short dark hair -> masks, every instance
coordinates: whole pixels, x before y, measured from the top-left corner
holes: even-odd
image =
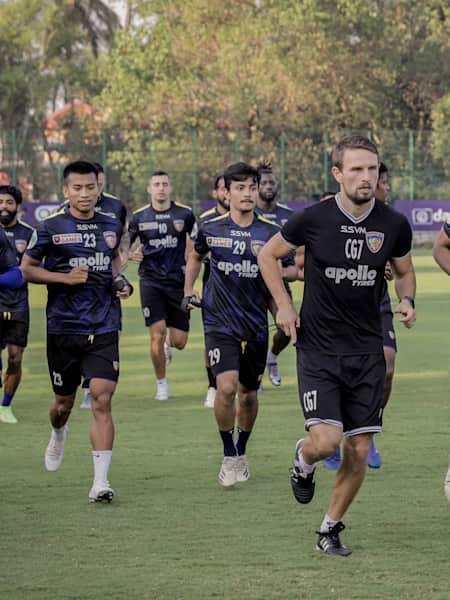
[[[379,167],[379,176],[384,173],[388,173],[390,171],[384,162],[380,162]]]
[[[98,177],[98,172],[96,167],[93,163],[86,161],[80,161],[82,160],[72,162],[66,165],[63,171],[63,177],[64,183],[67,183],[68,178],[71,173],[81,174],[85,174],[94,173],[97,180]]]
[[[341,139],[334,148],[332,154],[332,166],[342,169],[343,158],[345,150],[354,149],[363,149],[378,155],[378,150],[376,145],[368,137],[357,135],[349,135]]]
[[[225,186],[228,191],[230,190],[230,186],[232,181],[242,182],[249,178],[259,185],[260,177],[259,173],[255,168],[248,164],[243,162],[239,162],[228,166],[224,173],[224,180]]]
[[[0,194],[6,194],[12,196],[17,204],[21,204],[23,200],[22,194],[19,188],[16,187],[12,185],[1,185],[0,188]]]
[[[103,167],[101,163],[97,162],[93,162],[92,164],[96,167],[97,173],[103,173],[105,172]]]
[[[218,175],[217,175],[214,181],[214,184],[213,189],[216,190],[218,189],[220,180],[223,179],[224,179],[224,174],[222,173]]]
[[[167,176],[170,180],[170,177],[168,173],[164,171],[160,170],[156,170],[158,171],[154,171],[150,174],[149,179],[151,179],[156,176]]]

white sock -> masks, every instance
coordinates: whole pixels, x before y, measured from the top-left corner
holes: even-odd
[[[64,436],[64,432],[66,427],[66,425],[65,425],[60,428],[57,428],[53,427],[53,434],[58,441],[62,441],[62,440]]]
[[[102,451],[93,450],[92,452],[94,468],[94,481],[99,481],[103,482],[108,481],[108,473],[110,465],[112,454],[112,450],[108,450]]]
[[[314,463],[311,465],[305,462],[302,451],[301,449],[300,451],[297,455],[297,459],[296,464],[300,469],[305,476],[312,473],[315,470],[317,463]]]
[[[266,359],[267,364],[277,363],[277,359],[278,357],[270,350],[268,350],[267,357],[267,361]]]
[[[165,378],[161,379],[157,379],[157,385],[167,385],[167,379]]]
[[[328,533],[332,527],[334,527],[338,521],[332,519],[327,513],[324,517],[324,518],[320,527],[320,531],[326,533]]]

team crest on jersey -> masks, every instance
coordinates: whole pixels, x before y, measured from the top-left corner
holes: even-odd
[[[185,224],[183,220],[175,220],[174,219],[173,224],[177,232],[182,232]]]
[[[384,240],[384,233],[380,232],[375,232],[367,232],[365,238],[366,236],[366,242],[370,252],[375,253],[379,252],[383,244]]]
[[[262,248],[264,246],[265,242],[260,240],[252,240],[251,243],[251,249],[254,256],[257,256]]]
[[[65,233],[63,234],[56,234],[52,236],[52,240],[55,245],[82,243],[82,233]]]
[[[25,250],[27,245],[27,240],[17,239],[15,241],[15,246],[17,251],[22,254]]]
[[[117,236],[115,232],[111,231],[105,231],[104,233],[103,231],[103,236],[107,245],[110,249],[112,249],[116,246],[117,240]]]

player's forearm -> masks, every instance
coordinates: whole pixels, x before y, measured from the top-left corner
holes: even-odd
[[[410,270],[402,274],[397,274],[395,280],[395,288],[398,298],[401,299],[406,296],[415,297],[416,291],[416,279],[414,270]]]
[[[28,282],[40,284],[57,283],[66,283],[67,273],[53,272],[39,266],[27,265],[22,263],[21,269],[24,279]]]
[[[196,281],[200,272],[202,263],[202,258],[194,254],[194,252],[191,252],[186,265],[185,274],[184,295],[188,296],[192,295],[194,288],[195,281]]]
[[[130,248],[130,237],[128,231],[124,229],[121,239],[118,252],[119,252],[120,261],[120,265],[119,272],[125,271],[128,265],[128,256]]]
[[[5,289],[18,289],[24,284],[24,280],[20,268],[16,266],[11,268],[0,274],[0,288]]]
[[[261,274],[273,298],[278,306],[280,306],[286,303],[292,303],[283,283],[277,258],[270,254],[264,253],[262,257],[258,257],[258,262]]]
[[[443,271],[450,275],[450,249],[446,246],[440,245],[436,245],[433,249],[433,256],[438,265],[440,266]]]

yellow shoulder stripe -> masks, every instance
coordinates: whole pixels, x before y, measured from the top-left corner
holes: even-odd
[[[215,222],[223,219],[229,216],[229,215],[228,211],[227,213],[218,216],[209,220],[208,223]]]
[[[294,212],[292,208],[289,207],[289,206],[282,203],[277,202],[277,206],[279,206],[280,207],[288,210]]]
[[[60,209],[48,216],[44,219],[43,220],[45,221],[49,219],[51,219],[57,216],[61,215],[65,213],[65,207]]]
[[[34,231],[34,228],[32,226],[25,222],[20,219],[18,219],[18,221],[21,225]]]
[[[267,223],[273,226],[278,227],[280,227],[277,224],[272,221],[271,221],[268,219],[267,219],[261,215],[257,215],[257,218],[261,221],[265,223]]]
[[[212,208],[205,211],[199,215],[199,219],[202,219],[206,217],[210,214],[213,214],[215,211],[216,210],[215,207]]]
[[[192,211],[192,208],[190,206],[183,204],[179,202],[174,202],[174,203],[176,206],[188,209]]]
[[[145,210],[146,209],[151,207],[151,205],[150,203],[140,208],[133,211],[133,214],[137,214]]]

